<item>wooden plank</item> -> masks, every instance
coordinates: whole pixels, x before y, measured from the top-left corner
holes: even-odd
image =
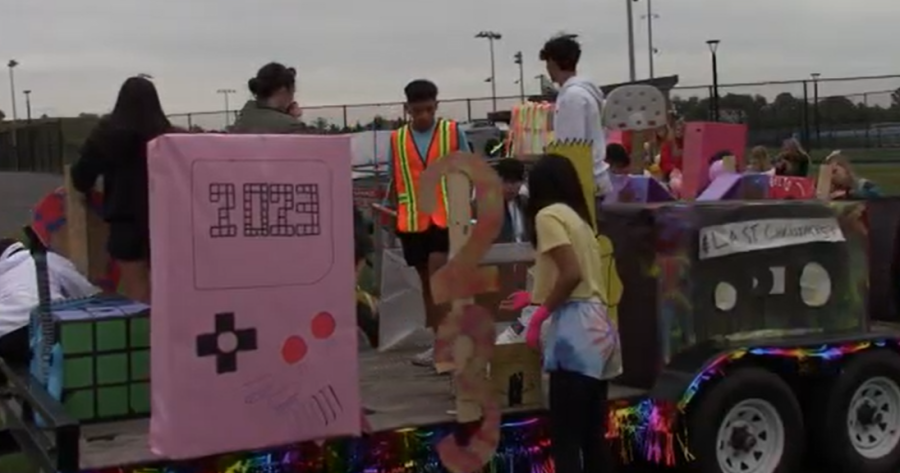
[[[71,176],[71,165],[66,165],[65,170],[65,175],[64,179],[65,193],[66,226],[68,235],[67,257],[83,275],[89,275],[89,260],[90,256],[87,209],[83,195],[75,189]]]
[[[459,173],[452,173],[447,178],[448,208],[448,224],[450,251],[450,258],[454,257],[462,248],[470,236],[472,223],[472,209],[471,205],[472,187],[471,183],[466,175]],[[463,392],[457,391],[455,395],[456,414],[458,422],[471,422],[482,418],[482,410],[479,401],[471,398]],[[465,298],[452,301],[450,315],[474,302],[474,298]],[[486,379],[486,364],[482,363],[478,366],[471,366],[475,358],[470,358],[469,366],[464,367],[468,371],[476,373]],[[447,372],[449,367],[438,367],[438,372]],[[460,367],[452,366],[450,368],[455,370]]]
[[[374,431],[391,431],[405,428],[455,422],[455,417],[447,412],[454,408],[454,399],[448,389],[449,377],[411,365],[408,360],[422,348],[416,348],[383,353],[372,350],[360,353],[360,379],[361,393],[364,406],[374,411],[366,416]],[[82,427],[81,462],[82,469],[99,469],[152,462],[161,460],[150,452],[148,445],[149,422],[145,419],[109,423],[86,425]],[[611,384],[609,394],[610,400],[643,395],[646,391]],[[509,414],[542,411],[533,407],[505,408],[502,412]]]
[[[737,172],[736,160],[735,156],[731,155],[727,155],[722,158],[722,172],[732,174]]]
[[[819,170],[816,185],[816,198],[820,200],[830,200],[831,194],[831,184],[833,173],[833,167],[836,165],[832,159],[841,154],[840,150],[833,151],[823,160],[823,164],[819,166]]]
[[[67,232],[66,247],[63,253],[71,260],[78,270],[90,280],[95,282],[104,278],[107,272],[109,257],[106,251],[106,242],[108,235],[108,226],[97,213],[89,209],[84,195],[73,187],[70,171],[71,166],[67,165],[65,169],[64,185],[65,195],[66,227]]]

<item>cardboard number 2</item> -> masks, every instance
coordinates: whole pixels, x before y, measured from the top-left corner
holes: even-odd
[[[501,184],[498,176],[483,159],[472,153],[457,152],[443,158],[428,168],[421,178],[419,201],[421,210],[429,214],[437,205],[435,189],[442,178],[452,173],[461,173],[468,177],[475,190],[478,219],[464,245],[431,279],[432,294],[436,305],[458,300],[467,300],[466,304],[455,304],[442,324],[436,343],[435,362],[452,364],[455,368],[454,374],[459,396],[479,401],[482,414],[480,425],[466,444],[460,444],[451,434],[437,444],[437,451],[445,468],[453,473],[474,473],[481,470],[492,458],[499,442],[500,428],[500,410],[490,385],[479,366],[483,366],[490,360],[495,340],[495,331],[492,313],[487,309],[470,302],[472,297],[491,284],[478,271],[479,263],[496,238],[501,228],[502,210]]]

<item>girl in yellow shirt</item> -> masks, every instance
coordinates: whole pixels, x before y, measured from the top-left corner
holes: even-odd
[[[554,461],[557,471],[568,473],[611,471],[611,462],[604,438],[607,413],[608,380],[622,373],[621,354],[617,330],[607,314],[600,297],[603,283],[600,269],[601,255],[577,172],[569,159],[556,155],[546,155],[539,159],[530,172],[528,180],[529,198],[526,219],[532,229],[531,240],[536,252],[531,305],[534,309],[528,322],[526,341],[534,347],[540,343],[542,324],[548,323],[543,349],[544,370],[549,373],[550,430]]]

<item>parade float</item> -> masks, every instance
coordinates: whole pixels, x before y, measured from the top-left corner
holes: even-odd
[[[426,183],[448,174],[452,260],[431,282],[436,300],[452,307],[438,335],[436,362],[451,368],[456,388],[452,395],[447,378],[408,364],[412,352],[397,328],[377,350],[358,351],[353,306],[350,143],[346,137],[169,135],[150,144],[153,304],[148,308],[112,295],[43,305],[34,312],[35,366],[23,372],[0,363],[13,388],[2,404],[21,446],[46,472],[401,472],[552,471],[537,358],[516,347],[495,346],[495,306],[477,304],[480,296],[501,290],[496,265],[528,262],[528,245],[493,245],[500,218],[499,180],[482,158],[456,153],[422,175]],[[686,202],[634,191],[595,207],[607,286],[602,297],[619,322],[625,372],[610,388],[609,437],[622,462],[689,463],[702,472],[796,472],[807,451],[815,451],[826,467],[842,472],[893,473],[900,464],[900,363],[896,304],[897,206],[895,202],[829,202],[821,200],[772,200],[771,181],[727,172],[709,181],[707,156],[727,145],[739,167],[744,148],[720,137],[722,124],[688,124],[684,157]],[[625,87],[610,95],[605,120],[616,131],[647,132],[667,110],[661,94],[649,87]],[[33,250],[39,263],[43,244],[54,247],[54,232],[66,228],[69,250],[86,273],[105,266],[80,257],[103,245],[90,235],[84,214],[67,210],[53,228],[35,231]],[[550,142],[543,147],[572,159],[586,183],[591,181],[590,144]],[[411,296],[404,302],[384,301],[381,315],[417,324]],[[479,219],[473,224],[468,203],[474,185]]]

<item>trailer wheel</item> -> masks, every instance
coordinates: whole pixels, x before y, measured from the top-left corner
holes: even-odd
[[[739,369],[729,374],[697,400],[698,405],[691,408],[688,420],[689,443],[696,459],[694,463],[696,471],[703,473],[793,473],[799,470],[804,448],[804,428],[800,406],[790,387],[778,376],[761,368],[749,367]]]
[[[818,424],[811,435],[817,449],[823,456],[823,466],[832,471],[863,473],[895,473],[900,465],[900,356],[887,350],[876,350],[857,355],[843,367],[842,372],[820,395],[811,414],[816,418],[810,421]]]

